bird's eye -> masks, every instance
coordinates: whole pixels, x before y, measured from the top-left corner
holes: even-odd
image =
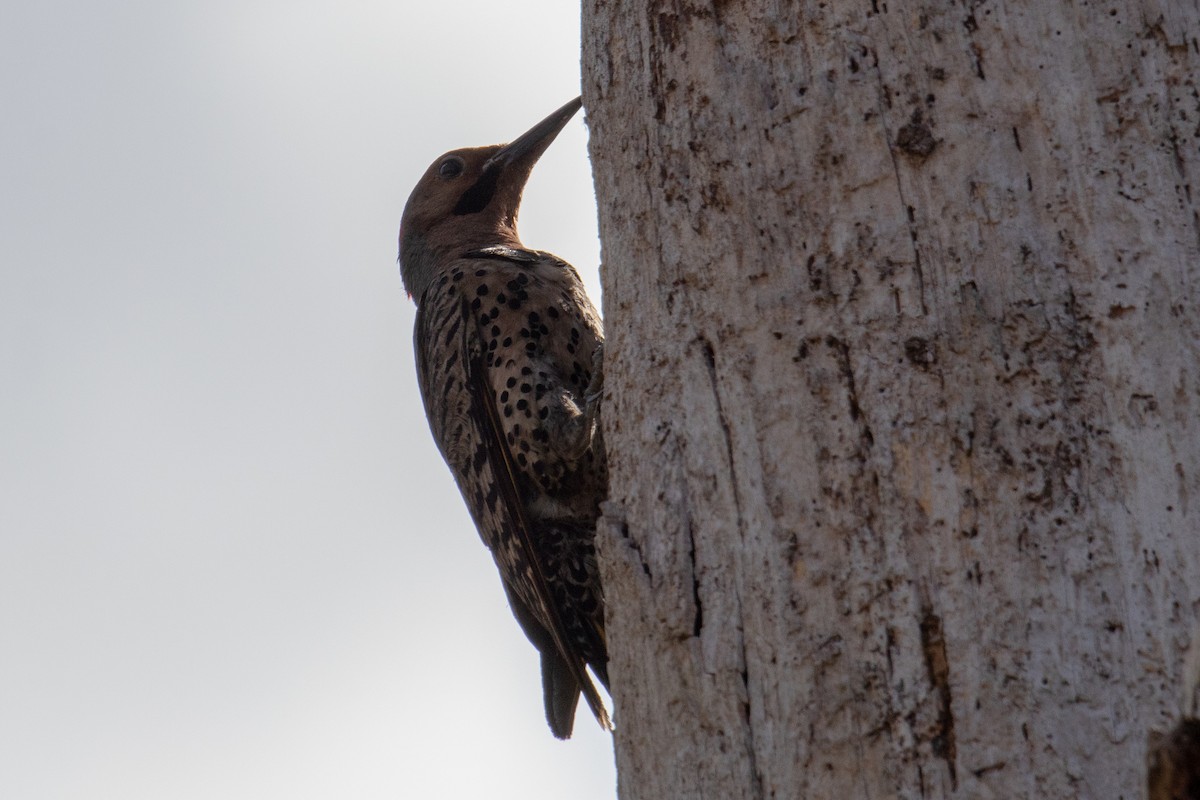
[[[464,168],[464,162],[459,157],[451,157],[443,161],[439,167],[439,173],[442,177],[449,178],[456,177],[461,174]]]

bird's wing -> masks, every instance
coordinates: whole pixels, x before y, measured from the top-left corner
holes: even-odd
[[[587,675],[584,658],[575,650],[559,612],[557,603],[552,595],[532,538],[532,533],[519,490],[513,456],[504,439],[494,394],[486,371],[480,337],[476,328],[467,338],[465,350],[469,383],[473,399],[472,416],[482,420],[480,435],[490,463],[495,466],[495,483],[508,519],[510,532],[514,533],[525,569],[514,573],[531,584],[532,594],[543,613],[547,629],[558,653],[583,693],[593,713],[605,729],[611,728],[607,712],[595,687]],[[464,300],[462,312],[470,317],[469,308]]]
[[[588,677],[582,656],[575,650],[549,588],[537,551],[520,489],[520,478],[501,426],[484,353],[483,340],[474,315],[462,294],[433,287],[420,302],[415,333],[417,342],[437,343],[439,347],[417,347],[418,380],[434,437],[453,472],[485,544],[489,547],[511,594],[522,601],[528,613],[516,615],[535,644],[547,637],[604,729],[611,729],[611,723],[597,689]],[[448,354],[436,363],[427,358],[429,349]],[[535,621],[544,628],[544,634],[530,630],[529,621]]]

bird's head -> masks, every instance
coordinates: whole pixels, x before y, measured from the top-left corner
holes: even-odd
[[[475,248],[493,245],[521,246],[515,226],[523,189],[536,161],[581,106],[581,98],[575,98],[509,144],[453,150],[442,155],[428,168],[411,193],[402,216],[399,238],[400,271],[407,292],[418,300],[436,274],[438,264]]]

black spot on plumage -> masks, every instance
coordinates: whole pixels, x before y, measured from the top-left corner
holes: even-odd
[[[501,345],[506,348],[510,347],[512,343],[512,337],[505,337]]]
[[[492,337],[497,337],[501,334],[501,329],[497,325],[493,325],[490,332]]]
[[[485,296],[489,293],[489,289],[486,284],[482,284],[477,287],[476,291],[477,295],[481,296]]]
[[[548,316],[552,319],[559,319],[560,314],[557,308],[553,306],[549,306],[547,310]]]
[[[506,382],[506,387],[511,388],[515,386],[518,380],[514,377],[509,377]]]
[[[482,302],[480,298],[477,297],[471,301],[471,309],[474,311],[478,311],[482,306]]]
[[[508,402],[509,398],[509,392],[506,390],[502,391],[499,397],[499,401],[503,404]]]

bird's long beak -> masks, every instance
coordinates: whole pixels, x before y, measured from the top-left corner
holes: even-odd
[[[505,146],[489,159],[484,168],[485,172],[497,167],[504,167],[520,162],[531,167],[581,107],[581,97],[577,97],[560,108],[515,140]]]

